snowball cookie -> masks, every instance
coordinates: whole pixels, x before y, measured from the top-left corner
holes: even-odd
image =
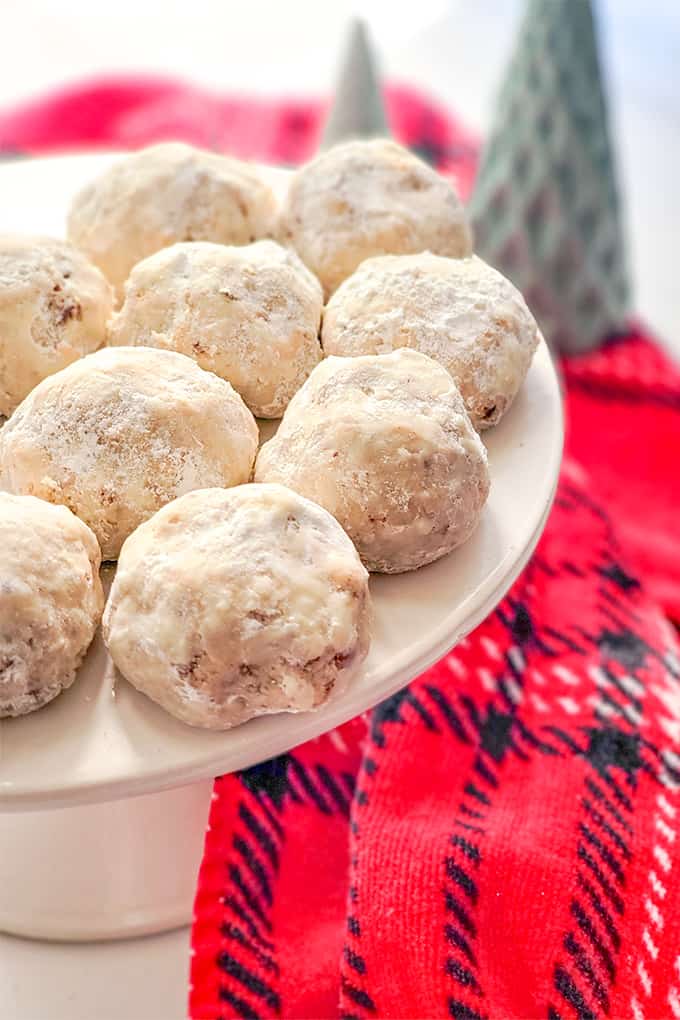
[[[184,723],[223,730],[263,713],[309,710],[321,706],[365,658],[369,643],[368,576],[349,538],[328,512],[280,485],[244,485],[228,490],[211,488],[190,493],[164,507],[125,542],[105,612],[104,637],[113,661],[124,676],[136,687]]]
[[[459,387],[474,425],[481,430],[497,423],[510,406],[525,377],[540,336],[537,325],[520,292],[503,275],[478,258],[450,259],[427,253],[409,256],[384,256],[365,261],[331,298],[325,311],[322,332],[324,351],[337,355],[384,354],[400,347],[412,347],[432,357],[449,371]]]
[[[43,381],[26,398],[0,432],[0,489],[38,496],[54,503],[65,504],[94,530],[105,559],[115,559],[126,536],[164,504],[193,489],[214,485],[229,486],[249,480],[257,447],[258,431],[254,418],[230,385],[178,353],[141,348],[104,348]]]
[[[281,416],[288,402],[321,358],[319,335],[323,299],[320,284],[294,253],[267,239],[240,248],[204,242],[180,243],[159,252],[137,264],[126,283],[123,307],[111,324],[109,343],[153,346],[174,350],[193,357],[202,367],[228,380],[241,395],[255,416],[269,418]]]
[[[8,416],[37,383],[47,376],[65,367],[78,358],[95,350],[105,342],[107,321],[112,311],[112,290],[101,272],[87,261],[84,255],[67,242],[45,237],[0,235],[0,415]]]
[[[57,507],[30,496],[17,496],[0,492],[0,718],[26,714],[45,705],[73,683],[76,671],[92,640],[103,609],[104,597],[99,577],[100,551],[92,531],[65,507]]]
[[[102,270],[121,295],[124,282],[134,264],[157,250],[179,241],[208,240],[230,244],[245,244],[272,232],[276,214],[276,203],[273,193],[254,168],[237,160],[195,149],[184,144],[170,143],[144,149],[115,163],[76,196],[68,216],[68,235]]]
[[[461,201],[451,184],[415,156],[390,140],[379,140],[346,142],[325,152],[294,175],[280,215],[279,236],[284,242],[292,245],[307,265],[320,278],[327,296],[368,257],[386,253],[409,253],[430,250],[453,257],[469,255],[472,250],[472,236]]]
[[[467,415],[461,396],[449,374],[427,356],[411,350],[400,350],[382,357],[328,358],[319,365],[289,405],[276,436],[262,446],[256,462],[255,479],[261,482],[280,482],[327,508],[347,531],[368,569],[390,573],[410,570],[441,557],[465,540],[475,528],[490,487],[486,452]]]

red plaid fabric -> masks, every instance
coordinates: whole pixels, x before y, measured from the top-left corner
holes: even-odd
[[[554,510],[530,565],[492,616],[438,664],[371,713],[278,759],[217,780],[196,900],[190,1002],[193,1020],[239,1017],[384,1017],[523,1018],[680,1018],[680,667],[676,635],[666,618],[680,619],[680,540],[676,521],[680,490],[676,462],[680,444],[680,372],[640,327],[564,365],[569,430],[566,459]],[[172,82],[146,80],[81,87],[0,118],[0,145],[10,154],[98,146],[133,146],[172,136],[266,161],[294,163],[314,151],[323,106],[315,103],[260,103],[221,99]],[[475,145],[454,120],[407,89],[391,89],[387,102],[395,135],[445,170],[458,173],[466,193],[474,176]]]

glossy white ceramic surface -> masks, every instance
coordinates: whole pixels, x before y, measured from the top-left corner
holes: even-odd
[[[365,710],[397,690],[450,649],[494,608],[525,564],[540,535],[550,507],[558,475],[563,439],[562,409],[557,377],[548,350],[541,344],[519,397],[499,427],[483,434],[490,458],[491,494],[478,530],[463,547],[436,563],[410,574],[371,577],[375,616],[374,636],[370,654],[359,676],[344,693],[317,712],[262,717],[226,733],[204,732],[177,722],[115,674],[98,635],[73,687],[43,710],[20,719],[0,721],[0,810],[53,808],[128,797],[178,786],[256,763],[322,733]],[[0,229],[63,234],[65,211],[72,194],[113,157],[97,155],[19,162],[0,167]],[[284,171],[265,171],[279,192],[287,185]]]

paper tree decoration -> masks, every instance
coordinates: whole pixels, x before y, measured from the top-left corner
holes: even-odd
[[[352,138],[389,136],[389,130],[378,75],[365,24],[358,18],[351,23],[340,68],[334,101],[323,132],[321,148],[327,148],[336,143]]]
[[[501,90],[493,129],[483,154],[470,207],[476,234],[476,251],[513,280],[524,294],[553,348],[574,352],[596,347],[606,335],[622,328],[628,311],[629,289],[613,160],[590,0],[529,0],[517,47]]]

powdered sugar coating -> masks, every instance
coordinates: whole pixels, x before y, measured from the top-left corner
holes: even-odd
[[[322,341],[326,353],[336,355],[384,354],[403,346],[424,352],[448,370],[459,387],[474,425],[480,430],[496,424],[511,405],[525,377],[540,337],[538,327],[520,292],[504,276],[477,257],[450,260],[427,252],[410,256],[386,256],[366,260],[329,300],[323,316]]]
[[[68,218],[68,237],[102,269],[121,297],[124,283],[134,264],[158,250],[179,241],[207,240],[229,244],[245,244],[272,233],[276,215],[276,201],[270,188],[261,178],[256,169],[243,162],[178,143],[166,143],[147,148],[126,157],[113,165],[80,192],[73,201]]]
[[[131,683],[184,723],[216,729],[226,729],[254,716],[279,711],[303,711],[319,707],[350,676],[365,657],[369,643],[368,577],[352,544],[335,520],[321,508],[278,485],[244,485],[229,490],[209,489],[188,494],[166,506],[142,526],[125,542],[104,617],[104,637],[115,664]]]
[[[112,311],[113,295],[110,286],[102,274],[81,252],[65,241],[39,236],[1,235],[0,240],[0,415],[9,416],[20,402],[42,379],[101,346],[105,341],[107,321]]]
[[[95,537],[89,528],[64,507],[56,507],[30,496],[16,496],[0,492],[0,718],[24,715],[45,705],[73,683],[79,665],[92,640],[102,612],[104,597],[99,577],[100,553]]]
[[[266,418],[280,417],[287,404],[321,358],[319,335],[323,298],[320,284],[293,252],[267,239],[239,248],[205,242],[181,243],[165,249],[136,264],[126,284],[124,304],[110,325],[110,344],[139,344],[173,350],[193,357],[200,366],[231,382],[254,414]]]
[[[345,142],[322,154],[294,174],[280,215],[279,237],[294,247],[302,259],[321,281],[327,297],[367,258],[387,253],[409,253],[429,250],[453,257],[469,255],[472,250],[472,236],[461,201],[451,184],[411,153],[389,139]]]
[[[257,447],[258,427],[244,403],[227,382],[199,368],[192,360],[178,353],[141,348],[104,348],[45,380],[26,398],[0,432],[0,488],[66,505],[93,529],[105,559],[115,559],[126,536],[164,504],[182,494],[204,486],[238,484],[249,479]]]
[[[427,356],[413,350],[400,350],[388,355],[351,358],[328,357],[317,367],[289,405],[275,437],[263,445],[256,460],[255,481],[283,483],[327,509],[344,526],[368,569],[392,573],[413,569],[443,556],[465,540],[476,526],[490,487],[486,452],[467,415],[462,398],[449,374]]]

